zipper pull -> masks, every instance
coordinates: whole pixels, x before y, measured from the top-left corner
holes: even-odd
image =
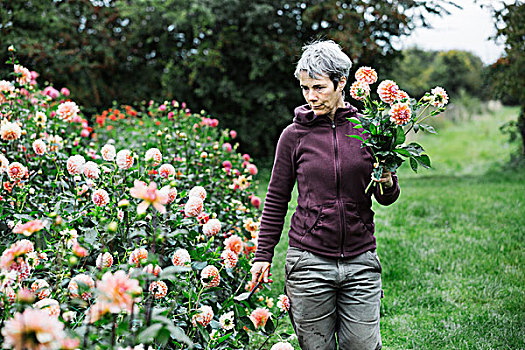
[[[334,130],[336,126],[334,121],[332,121],[332,127]]]

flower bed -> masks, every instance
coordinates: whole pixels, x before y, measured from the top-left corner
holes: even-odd
[[[140,348],[141,344],[154,348],[241,349],[276,343],[271,349],[287,349],[289,345],[280,335],[273,335],[274,321],[283,317],[289,305],[284,296],[275,304],[260,291],[252,298],[238,301],[233,298],[251,288],[249,270],[257,240],[260,199],[254,195],[257,170],[249,156],[236,153],[235,132],[218,129],[218,121],[204,113],[193,113],[182,103],[175,101],[160,103],[151,101],[136,108],[125,106],[111,108],[96,116],[94,125],[89,125],[79,106],[68,99],[68,89],[39,88],[36,74],[19,65],[12,51],[13,76],[0,82],[1,125],[0,130],[0,269],[0,309],[2,320],[1,342],[14,348],[85,348]]]

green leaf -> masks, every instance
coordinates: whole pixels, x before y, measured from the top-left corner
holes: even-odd
[[[437,133],[434,128],[430,125],[425,125],[421,124],[420,126],[423,131],[434,134],[438,134]]]
[[[410,165],[413,171],[417,173],[418,163],[414,157],[410,157]]]
[[[360,124],[353,126],[354,129],[358,129],[363,128],[363,125],[361,124]]]
[[[192,340],[187,336],[182,328],[178,326],[172,325],[174,324],[171,324],[167,325],[167,329],[171,332],[170,333],[171,338],[176,340],[177,341],[182,342],[186,344],[191,347],[193,344]]]
[[[275,326],[272,319],[269,318],[266,323],[265,328],[265,332],[269,334],[272,334],[275,330]]]
[[[400,148],[398,149],[394,149],[393,152],[395,152],[401,155],[406,156],[410,156],[410,152],[405,149]]]
[[[418,162],[424,167],[426,168],[430,168],[431,166],[431,164],[429,156],[425,154],[415,157]]]
[[[351,123],[360,124],[361,124],[361,121],[359,119],[355,117],[350,117],[352,118],[347,118]]]
[[[217,345],[220,344],[226,340],[234,334],[232,333],[228,333],[218,339],[217,340]]]
[[[345,135],[351,138],[354,138],[360,140],[364,142],[364,140],[361,136],[357,135]]]
[[[404,143],[405,141],[405,135],[403,127],[399,126],[397,126],[396,131],[396,140],[394,146],[400,145]]]
[[[414,124],[413,128],[415,133],[417,133],[419,131],[420,125],[418,124]]]
[[[376,126],[374,124],[370,124],[370,131],[372,135],[376,135],[378,134],[377,130],[378,131]]]

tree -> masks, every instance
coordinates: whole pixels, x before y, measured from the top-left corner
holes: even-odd
[[[521,137],[521,158],[525,157],[525,70],[522,68],[525,67],[525,4],[521,1],[517,1],[513,4],[504,4],[501,10],[494,11],[496,20],[497,33],[496,38],[501,37],[505,38],[505,54],[492,66],[493,70],[496,90],[501,95],[507,94],[518,101],[521,107],[520,114],[516,122],[511,126],[515,127],[518,133]]]

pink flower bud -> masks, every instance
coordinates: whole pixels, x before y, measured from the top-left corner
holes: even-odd
[[[237,132],[235,130],[231,130],[230,132],[230,136],[233,140],[234,139],[237,137]]]
[[[60,92],[63,96],[67,96],[66,97],[70,95],[70,90],[68,88],[64,87],[60,90]]]

